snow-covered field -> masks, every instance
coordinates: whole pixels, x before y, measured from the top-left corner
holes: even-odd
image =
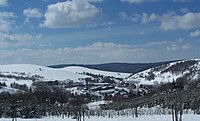
[[[87,68],[83,67],[75,66],[71,66],[63,68],[63,70],[74,73],[80,73],[87,72],[98,75],[98,74],[106,76],[112,76],[118,78],[125,78],[131,75],[131,73],[121,73],[115,72],[103,71],[92,69]]]
[[[104,117],[93,117],[87,118],[86,116],[85,121],[172,121],[172,116],[170,115],[158,115],[150,116],[152,115],[147,115],[145,116],[140,116],[136,118],[130,117],[116,117],[112,118]],[[76,121],[76,119],[58,117],[43,117],[45,118],[37,119],[22,119],[18,118],[17,121]],[[200,121],[200,115],[186,114],[188,115],[183,115],[183,121]],[[7,118],[0,118],[0,121],[10,121],[13,119]]]
[[[43,66],[27,64],[15,64],[11,65],[0,65],[0,72],[6,75],[12,74],[13,75],[19,75],[19,73],[25,73],[25,74],[30,76],[31,75],[38,75],[42,76],[47,80],[67,80],[65,79],[77,80],[78,78],[82,78],[89,77],[84,75],[78,74],[79,73],[86,72],[94,74],[98,74],[108,76],[118,77],[123,78],[127,77],[131,74],[127,73],[122,73],[112,72],[96,70],[92,69],[84,68],[85,67],[72,66],[64,68],[58,69],[51,68]]]
[[[45,78],[43,79],[45,80],[49,80],[47,81],[56,80],[64,80],[69,79],[74,80],[78,80],[78,78],[85,78],[86,76],[73,73],[65,71],[66,70],[59,69],[55,69],[43,66],[27,64],[15,64],[11,65],[1,65],[0,67],[0,71],[4,74],[9,75],[9,74],[18,76],[18,73],[25,73],[24,77],[25,76],[39,75]]]
[[[87,68],[83,67],[73,66],[62,68],[57,69],[38,65],[28,64],[12,64],[10,65],[0,65],[0,83],[5,83],[7,87],[10,87],[11,84],[16,83],[21,85],[25,84],[29,87],[31,87],[33,82],[33,78],[36,77],[36,81],[54,81],[56,80],[61,81],[68,82],[72,80],[75,82],[83,82],[84,79],[92,76],[84,75],[83,72],[91,73],[91,74],[108,76],[118,78],[124,78],[129,76],[131,74],[127,73],[123,73],[113,72],[103,71],[92,69]],[[11,93],[16,92],[16,90],[14,90],[11,88],[2,88],[4,89],[0,89],[0,92],[7,91]],[[74,90],[74,92],[80,93],[80,91],[76,89],[73,88],[69,90]],[[117,81],[119,80],[114,80]]]
[[[99,105],[104,104],[106,104],[108,102],[103,100],[102,101],[92,102],[87,104],[87,107],[90,109],[96,109],[100,107]]]
[[[31,77],[35,75],[38,75],[45,78],[40,78],[40,81],[51,81],[58,80],[63,81],[67,80],[80,81],[80,79],[85,78],[90,76],[80,74],[78,73],[89,72],[87,73],[98,74],[108,76],[110,76],[122,78],[128,77],[130,74],[128,73],[124,73],[110,72],[97,70],[85,68],[83,67],[74,66],[58,69],[51,68],[43,66],[28,64],[15,64],[11,65],[0,65],[0,74],[7,75],[12,75],[17,77],[20,76],[27,77]],[[9,85],[14,82],[18,83],[19,84],[25,84],[28,86],[29,86],[33,83],[32,82],[31,80],[17,80],[13,78],[8,78],[0,77],[0,82],[4,82],[8,85]]]

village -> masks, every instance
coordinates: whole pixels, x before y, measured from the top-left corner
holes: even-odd
[[[76,95],[91,95],[95,97],[99,97],[94,101],[101,100],[112,100],[121,98],[122,99],[134,98],[135,97],[142,96],[148,93],[148,92],[144,87],[140,86],[136,86],[136,84],[122,81],[118,81],[118,83],[113,83],[113,81],[110,82],[112,83],[107,82],[103,82],[101,79],[101,82],[96,81],[95,83],[91,82],[92,79],[90,78],[86,78],[85,81],[75,82],[73,80],[61,81],[56,80],[54,81],[35,81],[33,84],[33,88],[36,88],[36,86],[40,86],[47,91],[48,90],[52,92],[57,91],[67,92],[76,97]],[[90,97],[91,101],[93,100],[94,102],[93,98]]]

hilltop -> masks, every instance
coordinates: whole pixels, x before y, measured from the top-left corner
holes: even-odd
[[[134,74],[127,79],[125,80],[128,82],[136,82],[140,84],[149,85],[164,83],[166,83],[176,81],[189,82],[194,81],[198,81],[200,78],[200,61],[199,59],[196,59],[192,60],[185,60],[168,63],[163,65],[151,68],[138,73]]]

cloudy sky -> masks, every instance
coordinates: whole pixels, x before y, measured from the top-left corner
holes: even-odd
[[[138,62],[153,62],[169,60],[184,59],[200,58],[200,0],[0,0],[0,64],[29,63],[33,64],[46,65],[59,64],[64,63],[68,64],[73,63],[79,63],[84,64],[91,63],[124,62],[129,62],[133,63]]]

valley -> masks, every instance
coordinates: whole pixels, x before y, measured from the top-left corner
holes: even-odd
[[[4,117],[13,117],[13,113],[16,114],[16,118],[40,118],[49,115],[53,116],[60,115],[71,117],[78,120],[85,115],[91,116],[104,115],[112,115],[123,110],[127,110],[128,115],[131,111],[134,117],[141,115],[140,108],[147,108],[147,113],[152,107],[154,111],[158,111],[156,107],[160,106],[163,111],[165,107],[167,112],[161,112],[158,114],[172,114],[176,116],[180,113],[181,114],[190,110],[192,110],[188,112],[197,114],[200,113],[199,107],[200,105],[200,61],[198,58],[193,60],[182,60],[166,63],[162,65],[156,66],[140,72],[136,73],[108,72],[109,71],[98,70],[77,66],[69,66],[62,68],[52,68],[43,66],[26,64],[4,65],[0,65],[0,95],[1,111],[0,115]],[[112,114],[107,114],[107,113],[113,110]],[[124,115],[123,113],[119,115]]]

